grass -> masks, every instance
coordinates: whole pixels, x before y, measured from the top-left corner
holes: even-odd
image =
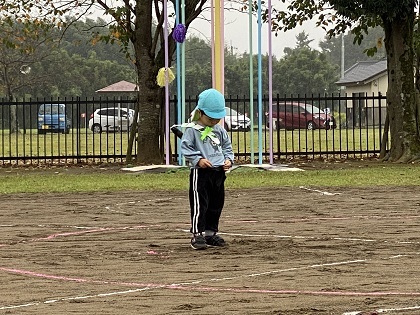
[[[36,130],[27,130],[26,134],[10,134],[4,131],[0,131],[0,156],[6,157],[23,156],[30,157],[43,156],[78,156],[125,155],[128,141],[128,132],[95,134],[85,129],[73,130],[68,134],[48,133],[44,135],[39,135]],[[358,152],[365,151],[380,151],[380,130],[376,128],[364,129],[306,130],[281,130],[273,132],[273,151],[285,153],[299,152],[304,153],[340,151]],[[253,143],[254,153],[259,152],[259,132],[255,129],[253,133],[249,132],[230,132],[233,149],[236,153],[251,153],[251,139],[253,135]],[[267,129],[263,129],[261,142],[263,152],[269,152],[269,133]],[[171,135],[171,148],[175,152],[175,137]]]
[[[120,191],[155,190],[171,191],[176,190],[188,190],[188,182],[189,170],[185,169],[163,173],[156,173],[106,172],[96,172],[87,170],[87,173],[73,173],[69,170],[57,168],[55,173],[51,171],[27,170],[19,168],[11,170],[0,169],[0,194],[29,193],[49,193],[60,192],[64,193]],[[407,165],[398,165],[392,164],[385,166],[372,163],[367,167],[357,167],[338,169],[329,169],[309,170],[302,172],[276,172],[245,168],[239,168],[229,173],[226,183],[226,189],[259,188],[271,187],[280,189],[285,186],[294,187],[298,186],[319,187],[333,186],[338,187],[397,186],[420,185],[420,165],[413,164]]]
[[[35,156],[58,156],[79,155],[79,156],[116,154],[117,155],[121,154],[125,155],[128,141],[128,132],[94,134],[90,131],[85,129],[80,129],[77,134],[74,130],[68,134],[50,133],[43,135],[38,134],[36,130],[27,130],[27,134],[14,134],[0,133],[0,156],[25,156],[30,157]]]

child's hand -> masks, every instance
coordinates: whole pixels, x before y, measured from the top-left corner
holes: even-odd
[[[204,158],[201,159],[197,162],[199,163],[197,163],[200,168],[207,168],[212,167],[212,163],[208,160]]]
[[[229,169],[232,165],[231,161],[228,159],[226,161],[225,159],[224,165],[223,167],[224,171],[228,171]]]

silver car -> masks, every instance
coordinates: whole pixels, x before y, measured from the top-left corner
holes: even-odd
[[[118,107],[114,107],[110,108],[104,108],[96,109],[91,115],[89,121],[89,128],[92,132],[96,133],[100,133],[103,131],[107,132],[124,131],[128,131],[133,123],[134,115],[134,111],[133,109]]]
[[[244,114],[240,113],[233,109],[228,107],[226,107],[226,115],[224,119],[224,126],[227,131],[233,130],[236,131],[249,131],[250,129],[251,121],[249,117],[248,117]]]

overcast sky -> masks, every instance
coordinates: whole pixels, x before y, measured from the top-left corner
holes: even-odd
[[[248,13],[243,13],[236,11],[225,10],[225,46],[233,47],[234,52],[239,54],[250,51],[249,44],[249,20]],[[300,32],[305,31],[313,41],[310,46],[315,49],[319,49],[319,42],[325,38],[325,31],[320,28],[316,28],[315,22],[309,22],[298,28],[285,32],[279,32],[277,37],[272,34],[272,51],[275,56],[279,58],[283,55],[283,51],[285,47],[289,47],[294,48],[296,44],[296,37]],[[210,42],[211,38],[210,12],[208,10],[201,19],[196,19],[190,26],[188,34],[192,34]],[[261,32],[262,38],[261,50],[263,54],[268,53],[268,25],[263,23]],[[253,19],[253,43],[252,47],[254,55],[258,53],[258,26],[256,16]]]
[[[225,46],[232,47],[234,53],[240,54],[250,51],[249,34],[249,21],[248,12],[239,12],[237,8],[235,11],[232,7],[238,8],[238,3],[233,1],[225,1],[224,19],[225,31]],[[287,32],[279,32],[277,37],[272,34],[272,53],[279,59],[283,54],[284,47],[289,47],[294,48],[296,45],[296,37],[300,32],[304,31],[309,35],[309,39],[312,39],[311,47],[315,49],[319,49],[319,42],[325,38],[325,31],[315,26],[315,21],[311,22],[307,22],[303,25]],[[211,11],[208,6],[199,18],[195,19],[190,26],[187,36],[192,35],[196,36],[210,43],[211,39],[211,22],[210,24]],[[255,14],[253,17],[253,43],[252,47],[254,55],[258,53],[258,26]],[[262,26],[262,40],[261,49],[263,54],[268,53],[268,25],[263,23]],[[91,18],[101,17],[106,19],[101,9],[93,11],[90,15]],[[168,13],[172,15],[173,11],[172,4],[168,0]],[[284,4],[280,3],[276,3],[276,7],[280,9]],[[171,24],[174,20],[170,18],[169,20]]]

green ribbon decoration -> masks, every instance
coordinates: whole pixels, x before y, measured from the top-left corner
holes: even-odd
[[[213,128],[208,126],[206,126],[202,132],[201,130],[201,136],[200,138],[203,142],[204,140],[207,136],[212,136]]]

